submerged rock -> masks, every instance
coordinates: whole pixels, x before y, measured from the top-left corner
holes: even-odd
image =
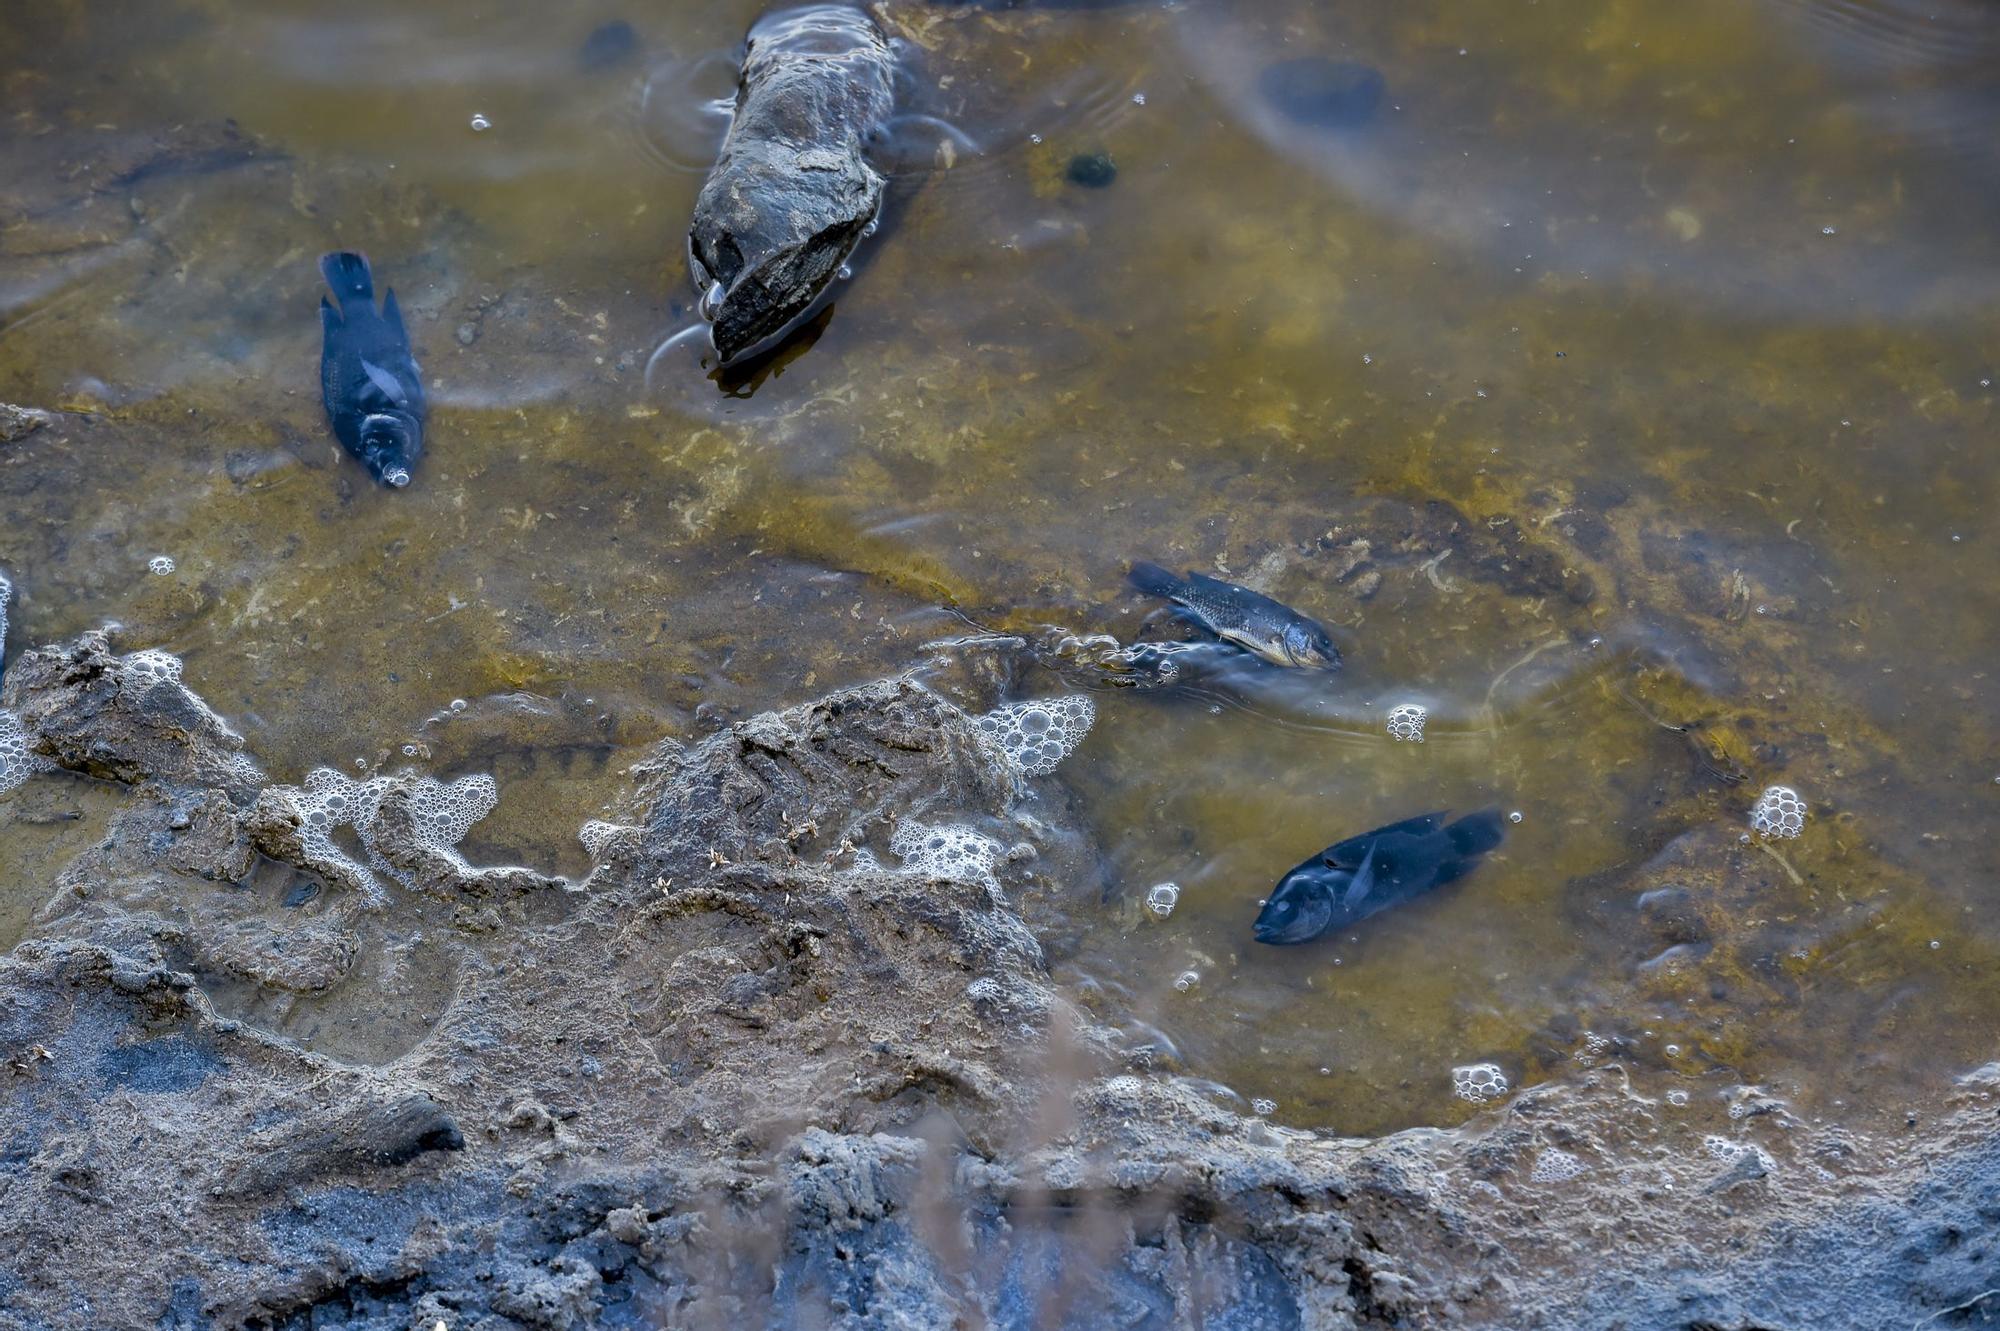
[[[894,53],[885,35],[863,10],[835,5],[819,5],[767,14],[749,32],[733,120],[717,161],[698,197],[689,234],[690,271],[719,356],[725,364],[774,344],[812,311],[880,211],[886,180],[868,160],[866,148],[894,109]]]

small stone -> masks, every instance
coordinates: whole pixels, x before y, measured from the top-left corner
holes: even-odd
[[[49,423],[51,418],[48,412],[0,402],[0,443],[11,443],[23,438]]]
[[[1095,189],[1107,187],[1114,182],[1117,172],[1116,164],[1108,153],[1100,152],[1079,154],[1071,158],[1065,170],[1065,178],[1071,183],[1082,187]]]
[[[1373,597],[1381,587],[1382,575],[1379,570],[1370,569],[1357,575],[1350,584],[1356,599],[1365,601]]]
[[[461,346],[470,346],[475,342],[479,334],[479,330],[476,325],[470,322],[466,322],[459,325],[456,331],[456,338]]]

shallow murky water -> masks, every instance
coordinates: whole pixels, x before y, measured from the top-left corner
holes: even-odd
[[[1985,1059],[2000,1000],[1993,927],[2000,603],[1994,462],[2000,17],[1973,3],[1223,5],[989,9],[910,2],[883,11],[910,49],[914,106],[956,125],[981,151],[912,132],[889,219],[816,329],[752,375],[719,381],[673,335],[691,323],[682,238],[752,3],[658,7],[170,3],[19,6],[0,17],[0,400],[90,415],[0,447],[0,563],[17,582],[13,648],[118,620],[130,645],[167,647],[282,780],[321,764],[494,771],[502,802],[468,847],[473,857],[579,869],[575,837],[647,742],[912,666],[965,615],[995,629],[1171,634],[1121,582],[1133,557],[1225,571],[1342,630],[1348,668],[1310,679],[1239,665],[1186,690],[1103,692],[1097,730],[1059,775],[1105,848],[1107,890],[1073,900],[1051,951],[1146,1043],[1298,1124],[1354,1133],[1463,1117],[1451,1068],[1492,1062],[1517,1086],[1606,1047],[1698,1094],[1761,1082],[1824,1114],[1879,1113]],[[409,492],[382,491],[332,444],[317,401],[317,254],[365,248],[410,315],[432,402],[432,450]],[[1500,852],[1466,881],[1314,946],[1254,945],[1248,923],[1279,874],[1326,843],[1420,811],[1493,805],[1520,814]],[[102,800],[39,780],[17,794],[0,839],[13,938],[58,864],[47,819],[87,827]],[[1741,840],[1759,789],[1792,785],[1812,806],[1804,836],[1765,847]],[[1422,744],[1387,734],[1390,707],[1428,708]],[[1161,880],[1183,889],[1165,922],[1140,905]],[[1029,692],[1079,687],[1077,673],[1032,669]]]

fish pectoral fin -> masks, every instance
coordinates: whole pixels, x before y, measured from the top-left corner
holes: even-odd
[[[324,333],[330,335],[345,322],[338,311],[326,297],[322,296],[320,304],[320,313]]]
[[[1377,880],[1374,865],[1375,852],[1372,846],[1355,870],[1340,900],[1340,905],[1345,909],[1352,910],[1361,904],[1373,889]]]
[[[364,359],[360,362],[364,371],[374,386],[395,406],[404,407],[408,405],[408,393],[394,376],[387,371]]]
[[[382,317],[395,331],[397,335],[406,345],[408,340],[407,331],[392,287],[386,290],[382,313]]]

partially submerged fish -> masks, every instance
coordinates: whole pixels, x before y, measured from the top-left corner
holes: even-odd
[[[388,291],[378,313],[367,258],[351,252],[334,252],[321,258],[320,269],[339,306],[322,297],[320,309],[323,327],[322,385],[325,408],[339,442],[381,482],[398,489],[407,486],[424,448],[426,405],[419,371],[393,290]]]
[[[1466,875],[1504,838],[1500,812],[1491,809],[1469,814],[1446,826],[1447,812],[1440,811],[1395,823],[1336,844],[1287,872],[1270,895],[1252,927],[1257,942],[1275,945],[1304,943]]]
[[[880,212],[886,181],[864,151],[887,123],[894,106],[895,54],[886,36],[866,12],[843,5],[815,5],[767,14],[749,31],[733,119],[715,164],[698,197],[689,233],[690,273],[720,362],[725,365],[775,345],[810,316]]]
[[[1323,626],[1282,604],[1249,589],[1193,571],[1183,578],[1156,564],[1141,560],[1129,571],[1130,582],[1142,592],[1170,600],[1210,632],[1278,666],[1332,670],[1340,667],[1340,654]]]

